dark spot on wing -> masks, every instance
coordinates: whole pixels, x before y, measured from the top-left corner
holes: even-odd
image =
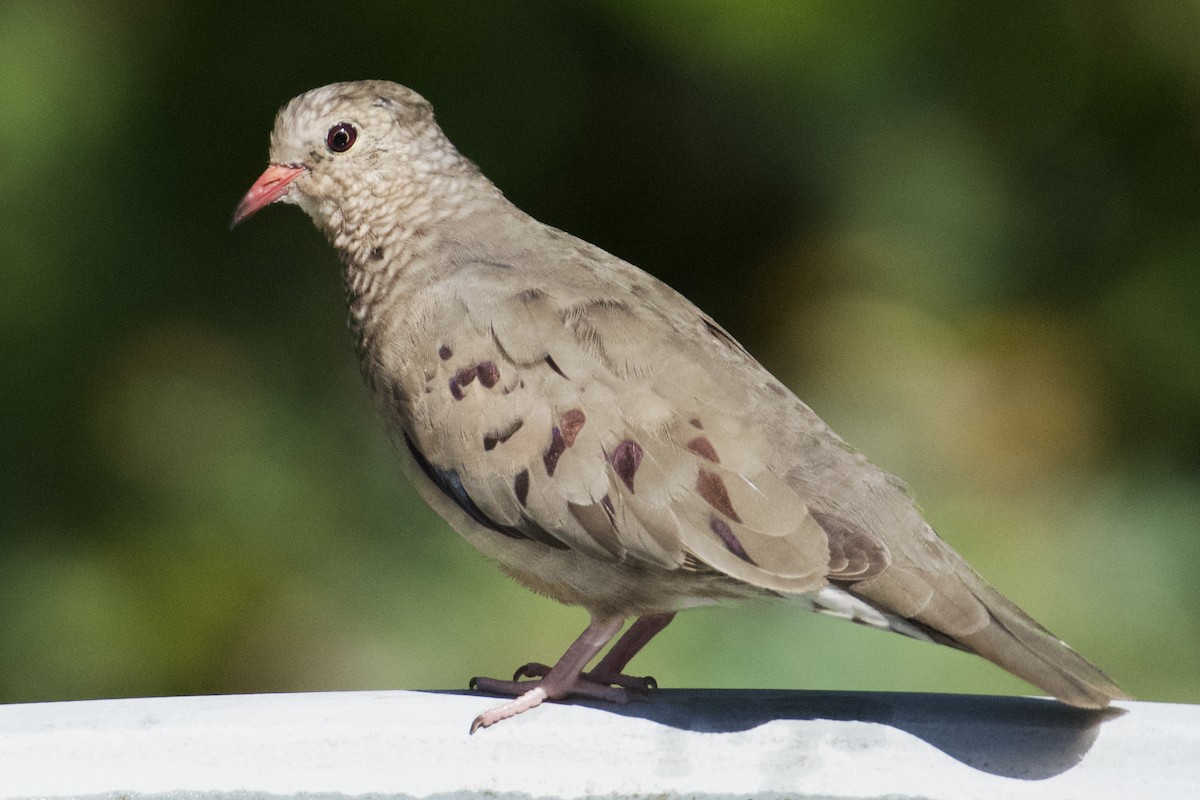
[[[485,451],[491,451],[499,444],[503,444],[523,426],[523,418],[518,418],[503,429],[483,436],[483,444]]]
[[[462,389],[474,381],[477,373],[478,367],[473,365],[459,369],[449,380],[449,385],[450,391],[455,400],[461,400],[464,396]]]
[[[560,427],[564,441],[567,447],[572,447],[578,434],[585,424],[586,417],[582,410],[576,409],[572,409],[563,413],[560,420]]]
[[[525,507],[529,488],[529,473],[527,469],[517,474],[514,479],[514,492],[520,504]]]
[[[455,375],[455,380],[460,387],[466,387],[475,379],[477,371],[477,367],[473,366],[468,366],[458,370]]]
[[[551,441],[548,448],[543,455],[543,461],[548,476],[553,476],[555,470],[559,459],[567,446],[559,427],[554,427],[551,432]]]
[[[478,375],[480,382],[485,388],[492,388],[499,380],[500,374],[497,366],[494,361],[487,360],[479,363],[476,371]]]
[[[385,256],[385,251],[383,247],[376,247],[371,250],[369,256],[370,260],[375,261],[383,260]]]
[[[714,463],[720,463],[719,457],[710,441],[705,437],[696,437],[686,444],[687,449],[696,454]]]
[[[438,354],[441,360],[447,360],[453,356],[453,352],[449,346],[442,344],[438,350]]]
[[[693,417],[689,422],[694,428],[702,430],[703,427],[699,419]]]
[[[734,555],[750,564],[755,564],[733,532],[729,524],[715,515],[710,517],[710,529],[719,537],[726,548]]]
[[[532,302],[537,300],[544,296],[544,292],[542,290],[534,288],[530,288],[522,291],[517,295],[518,299],[526,303]]]
[[[721,476],[704,469],[700,469],[695,488],[709,505],[735,522],[741,522],[740,518],[733,507],[725,484]]]
[[[557,374],[565,379],[566,377],[553,358],[548,353],[544,359],[546,364]]]
[[[643,448],[636,441],[629,439],[622,440],[610,455],[610,462],[619,478],[623,481],[630,491],[634,492],[634,479],[644,454]]]

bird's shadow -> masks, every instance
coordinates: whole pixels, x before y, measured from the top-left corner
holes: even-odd
[[[632,702],[626,705],[580,703],[617,714],[644,719],[682,730],[711,733],[732,733],[751,729],[776,720],[826,720],[883,724],[913,735],[967,766],[993,775],[1026,780],[1041,780],[1063,773],[1079,763],[1097,740],[1101,724],[1127,712],[1120,709],[1084,710],[1047,699],[1007,696],[865,692],[758,690],[654,690],[649,702]]]

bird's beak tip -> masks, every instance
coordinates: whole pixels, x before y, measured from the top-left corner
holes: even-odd
[[[290,184],[306,170],[305,166],[292,164],[271,164],[254,183],[235,209],[230,225],[231,230],[247,218],[266,206],[281,199],[287,192]]]

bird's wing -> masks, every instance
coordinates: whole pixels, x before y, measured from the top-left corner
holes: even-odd
[[[456,277],[441,281],[440,299],[425,328],[438,331],[438,339],[425,344],[424,388],[413,395],[409,448],[427,475],[477,522],[503,535],[533,539],[609,562],[630,562],[668,570],[705,566],[767,590],[808,593],[824,585],[828,577],[862,578],[887,567],[887,549],[870,536],[810,508],[766,455],[775,450],[747,392],[747,374],[759,382],[749,390],[757,395],[772,378],[722,330],[671,290],[641,273],[625,275],[642,283],[528,285],[507,264],[487,263],[459,269]]]

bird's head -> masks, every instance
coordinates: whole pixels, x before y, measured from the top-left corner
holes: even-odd
[[[273,202],[293,203],[305,210],[322,229],[331,232],[362,224],[390,214],[392,219],[433,183],[430,177],[474,167],[454,149],[435,122],[430,104],[416,92],[394,83],[383,81],[356,81],[328,85],[297,96],[278,112],[271,138],[269,165],[240,202],[232,218],[232,227]]]

